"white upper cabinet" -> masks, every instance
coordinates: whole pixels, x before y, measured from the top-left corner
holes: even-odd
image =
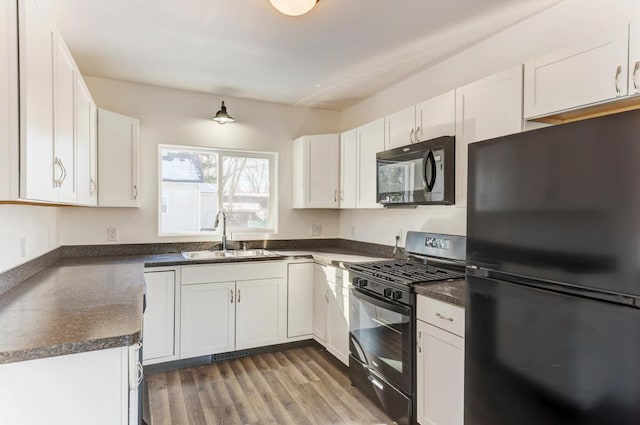
[[[416,105],[416,141],[423,141],[432,139],[443,136],[451,136],[455,135],[456,100],[455,90],[450,91]]]
[[[388,150],[410,144],[428,140],[443,136],[450,136],[455,135],[455,90],[445,93],[405,109],[399,111],[385,117],[385,149]]]
[[[75,137],[75,103],[76,65],[63,39],[58,33],[55,40],[54,61],[54,98],[55,102],[54,113],[55,120],[54,169],[61,172],[60,177],[56,179],[57,193],[57,201],[61,203],[75,203],[77,199],[76,192],[76,174],[75,170],[76,160]]]
[[[340,143],[340,208],[346,209],[356,207],[357,188],[358,173],[357,166],[358,161],[357,132],[356,128],[341,134]]]
[[[384,149],[389,150],[398,147],[414,143],[417,141],[416,136],[416,106],[411,106],[411,107],[403,109],[385,117],[385,144]]]
[[[629,37],[629,66],[628,70],[629,78],[629,95],[634,95],[632,96],[640,95],[640,22],[634,22],[630,24]]]
[[[139,179],[139,123],[137,119],[114,113],[103,109],[98,109],[98,159],[99,163],[98,172],[98,199],[100,207],[139,207],[140,184]]]
[[[19,155],[18,148],[19,144],[18,117],[18,55],[17,50],[18,46],[17,21],[17,5],[15,1],[1,1],[0,6],[0,153],[0,196],[0,200],[10,200],[19,198]]]
[[[21,169],[20,198],[32,200],[57,202],[57,183],[63,175],[62,169],[59,165],[54,169],[54,58],[55,32],[38,5],[34,0],[20,0],[18,4],[19,12],[20,104],[20,165]]]
[[[569,110],[626,96],[628,92],[629,53],[628,28],[624,27],[604,33],[577,45],[560,49],[529,61],[525,62],[525,78],[524,117],[527,119],[549,115],[558,112]]]
[[[357,128],[358,177],[357,182],[357,191],[356,208],[382,208],[381,204],[377,203],[377,175],[376,154],[385,150],[385,124],[384,117]]]
[[[88,90],[82,79],[78,78],[76,80],[75,99],[75,109],[76,159],[77,203],[82,205],[97,206],[97,117],[96,107]]]
[[[467,168],[467,145],[474,142],[502,136],[522,131],[522,66],[518,65],[511,68],[462,87],[456,91],[456,205],[466,206]]]
[[[335,134],[304,136],[294,140],[293,186],[293,208],[339,208],[339,136]]]

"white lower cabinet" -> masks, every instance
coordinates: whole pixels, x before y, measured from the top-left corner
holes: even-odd
[[[88,421],[93,425],[129,425],[129,347],[115,348],[0,365],[0,398],[3,402],[0,411],[0,424],[59,425],[85,425]]]
[[[214,283],[182,286],[181,301],[181,358],[187,358],[226,352],[235,351],[235,282],[218,282]]]
[[[313,277],[314,269],[314,262],[306,262],[304,263],[292,263],[288,265],[288,288],[287,295],[288,299],[287,306],[288,315],[287,320],[287,338],[293,338],[311,336],[313,331],[314,281]]]
[[[348,366],[349,348],[349,304],[348,273],[335,267],[314,264],[314,335],[316,340],[325,345],[326,350]]]
[[[145,272],[146,292],[146,309],[144,315],[143,338],[144,343],[143,352],[144,365],[153,364],[176,359],[175,333],[176,285],[176,271],[169,271]]]
[[[284,262],[245,263],[193,266],[186,266],[181,268],[180,335],[180,358],[183,359],[287,342],[287,296],[286,267]]]
[[[463,425],[464,421],[464,327],[464,309],[434,300],[419,296],[418,300],[417,323],[416,329],[417,335],[417,396],[417,422],[422,425]]]

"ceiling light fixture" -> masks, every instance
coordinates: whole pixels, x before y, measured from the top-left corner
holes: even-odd
[[[221,105],[221,109],[217,112],[213,120],[220,124],[224,124],[228,123],[233,122],[236,120],[230,116],[227,112],[227,110],[224,101],[222,101]]]
[[[270,0],[272,6],[280,12],[286,15],[291,16],[299,16],[307,13],[312,10],[318,1],[319,0]]]

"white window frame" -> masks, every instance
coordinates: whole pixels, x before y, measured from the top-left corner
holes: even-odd
[[[278,184],[277,180],[278,172],[278,152],[273,152],[227,149],[180,145],[168,145],[162,144],[158,146],[157,183],[157,199],[158,237],[192,236],[214,236],[221,237],[222,233],[221,225],[216,231],[182,232],[162,232],[162,204],[163,200],[162,185],[162,149],[189,151],[193,152],[214,153],[218,154],[217,179],[219,186],[218,198],[222,206],[222,157],[232,157],[269,159],[271,164],[269,172],[269,214],[271,226],[267,228],[240,228],[227,226],[227,237],[231,240],[231,234],[235,238],[242,239],[242,236],[272,235],[278,233]]]

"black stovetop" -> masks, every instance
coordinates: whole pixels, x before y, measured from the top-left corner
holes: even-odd
[[[389,260],[354,264],[350,265],[350,269],[368,277],[391,282],[407,286],[411,286],[420,283],[464,278],[464,270],[463,266],[455,266],[443,265],[433,262],[427,264],[423,261],[412,259],[405,260]]]

